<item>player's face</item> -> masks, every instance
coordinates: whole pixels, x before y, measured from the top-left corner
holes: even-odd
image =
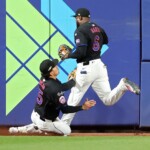
[[[80,25],[80,16],[77,16],[76,19],[76,21],[77,29]]]
[[[53,69],[55,75],[57,76],[59,74],[59,70],[57,64]]]
[[[57,76],[59,74],[59,70],[57,66],[57,64],[52,70],[50,73],[51,76]]]

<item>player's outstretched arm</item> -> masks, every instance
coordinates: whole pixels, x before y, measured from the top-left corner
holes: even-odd
[[[64,113],[72,113],[84,110],[87,110],[91,108],[96,105],[96,101],[94,100],[89,100],[87,98],[83,105],[79,106],[70,106],[66,104],[66,103],[61,105],[61,111]]]

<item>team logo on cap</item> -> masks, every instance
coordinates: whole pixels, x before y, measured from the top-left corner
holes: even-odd
[[[51,65],[48,69],[48,71],[50,71],[52,67]]]

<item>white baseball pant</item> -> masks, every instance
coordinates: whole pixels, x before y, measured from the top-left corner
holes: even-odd
[[[51,122],[53,121],[46,119],[41,119],[38,113],[33,110],[33,113],[32,111],[31,117],[32,123],[24,126],[16,127],[10,127],[9,130],[10,133],[40,133],[38,134],[44,133],[46,134],[48,132],[53,132],[59,134],[65,135],[69,135],[71,133],[71,129],[70,128],[67,124],[63,122],[57,117],[55,121]]]
[[[37,126],[40,130],[50,132],[52,132],[64,135],[69,135],[71,133],[71,129],[67,124],[63,122],[57,117],[55,121],[52,122],[51,120],[45,119],[45,121],[41,120],[39,114],[37,112],[33,111],[31,115],[31,119],[35,126]]]
[[[90,86],[92,86],[93,89],[96,93],[102,102],[106,105],[112,105],[116,103],[123,95],[127,89],[126,88],[121,79],[120,83],[117,86],[117,87],[112,90],[111,90],[108,76],[107,69],[106,65],[100,60],[102,59],[94,59],[96,60],[91,60],[88,65],[84,65],[83,63],[78,63],[77,66],[76,79],[76,83],[75,87],[72,88],[67,103],[72,106],[77,106],[80,102],[83,96]],[[65,114],[63,115],[61,120],[65,122],[66,124],[70,125],[75,113],[68,113],[70,114]]]

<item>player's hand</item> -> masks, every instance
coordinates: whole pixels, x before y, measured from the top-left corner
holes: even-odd
[[[76,77],[76,73],[77,69],[74,69],[68,76],[68,80],[74,79],[74,81]]]
[[[87,110],[96,105],[96,101],[94,100],[90,100],[86,99],[86,100],[82,106],[83,111],[84,110]]]

